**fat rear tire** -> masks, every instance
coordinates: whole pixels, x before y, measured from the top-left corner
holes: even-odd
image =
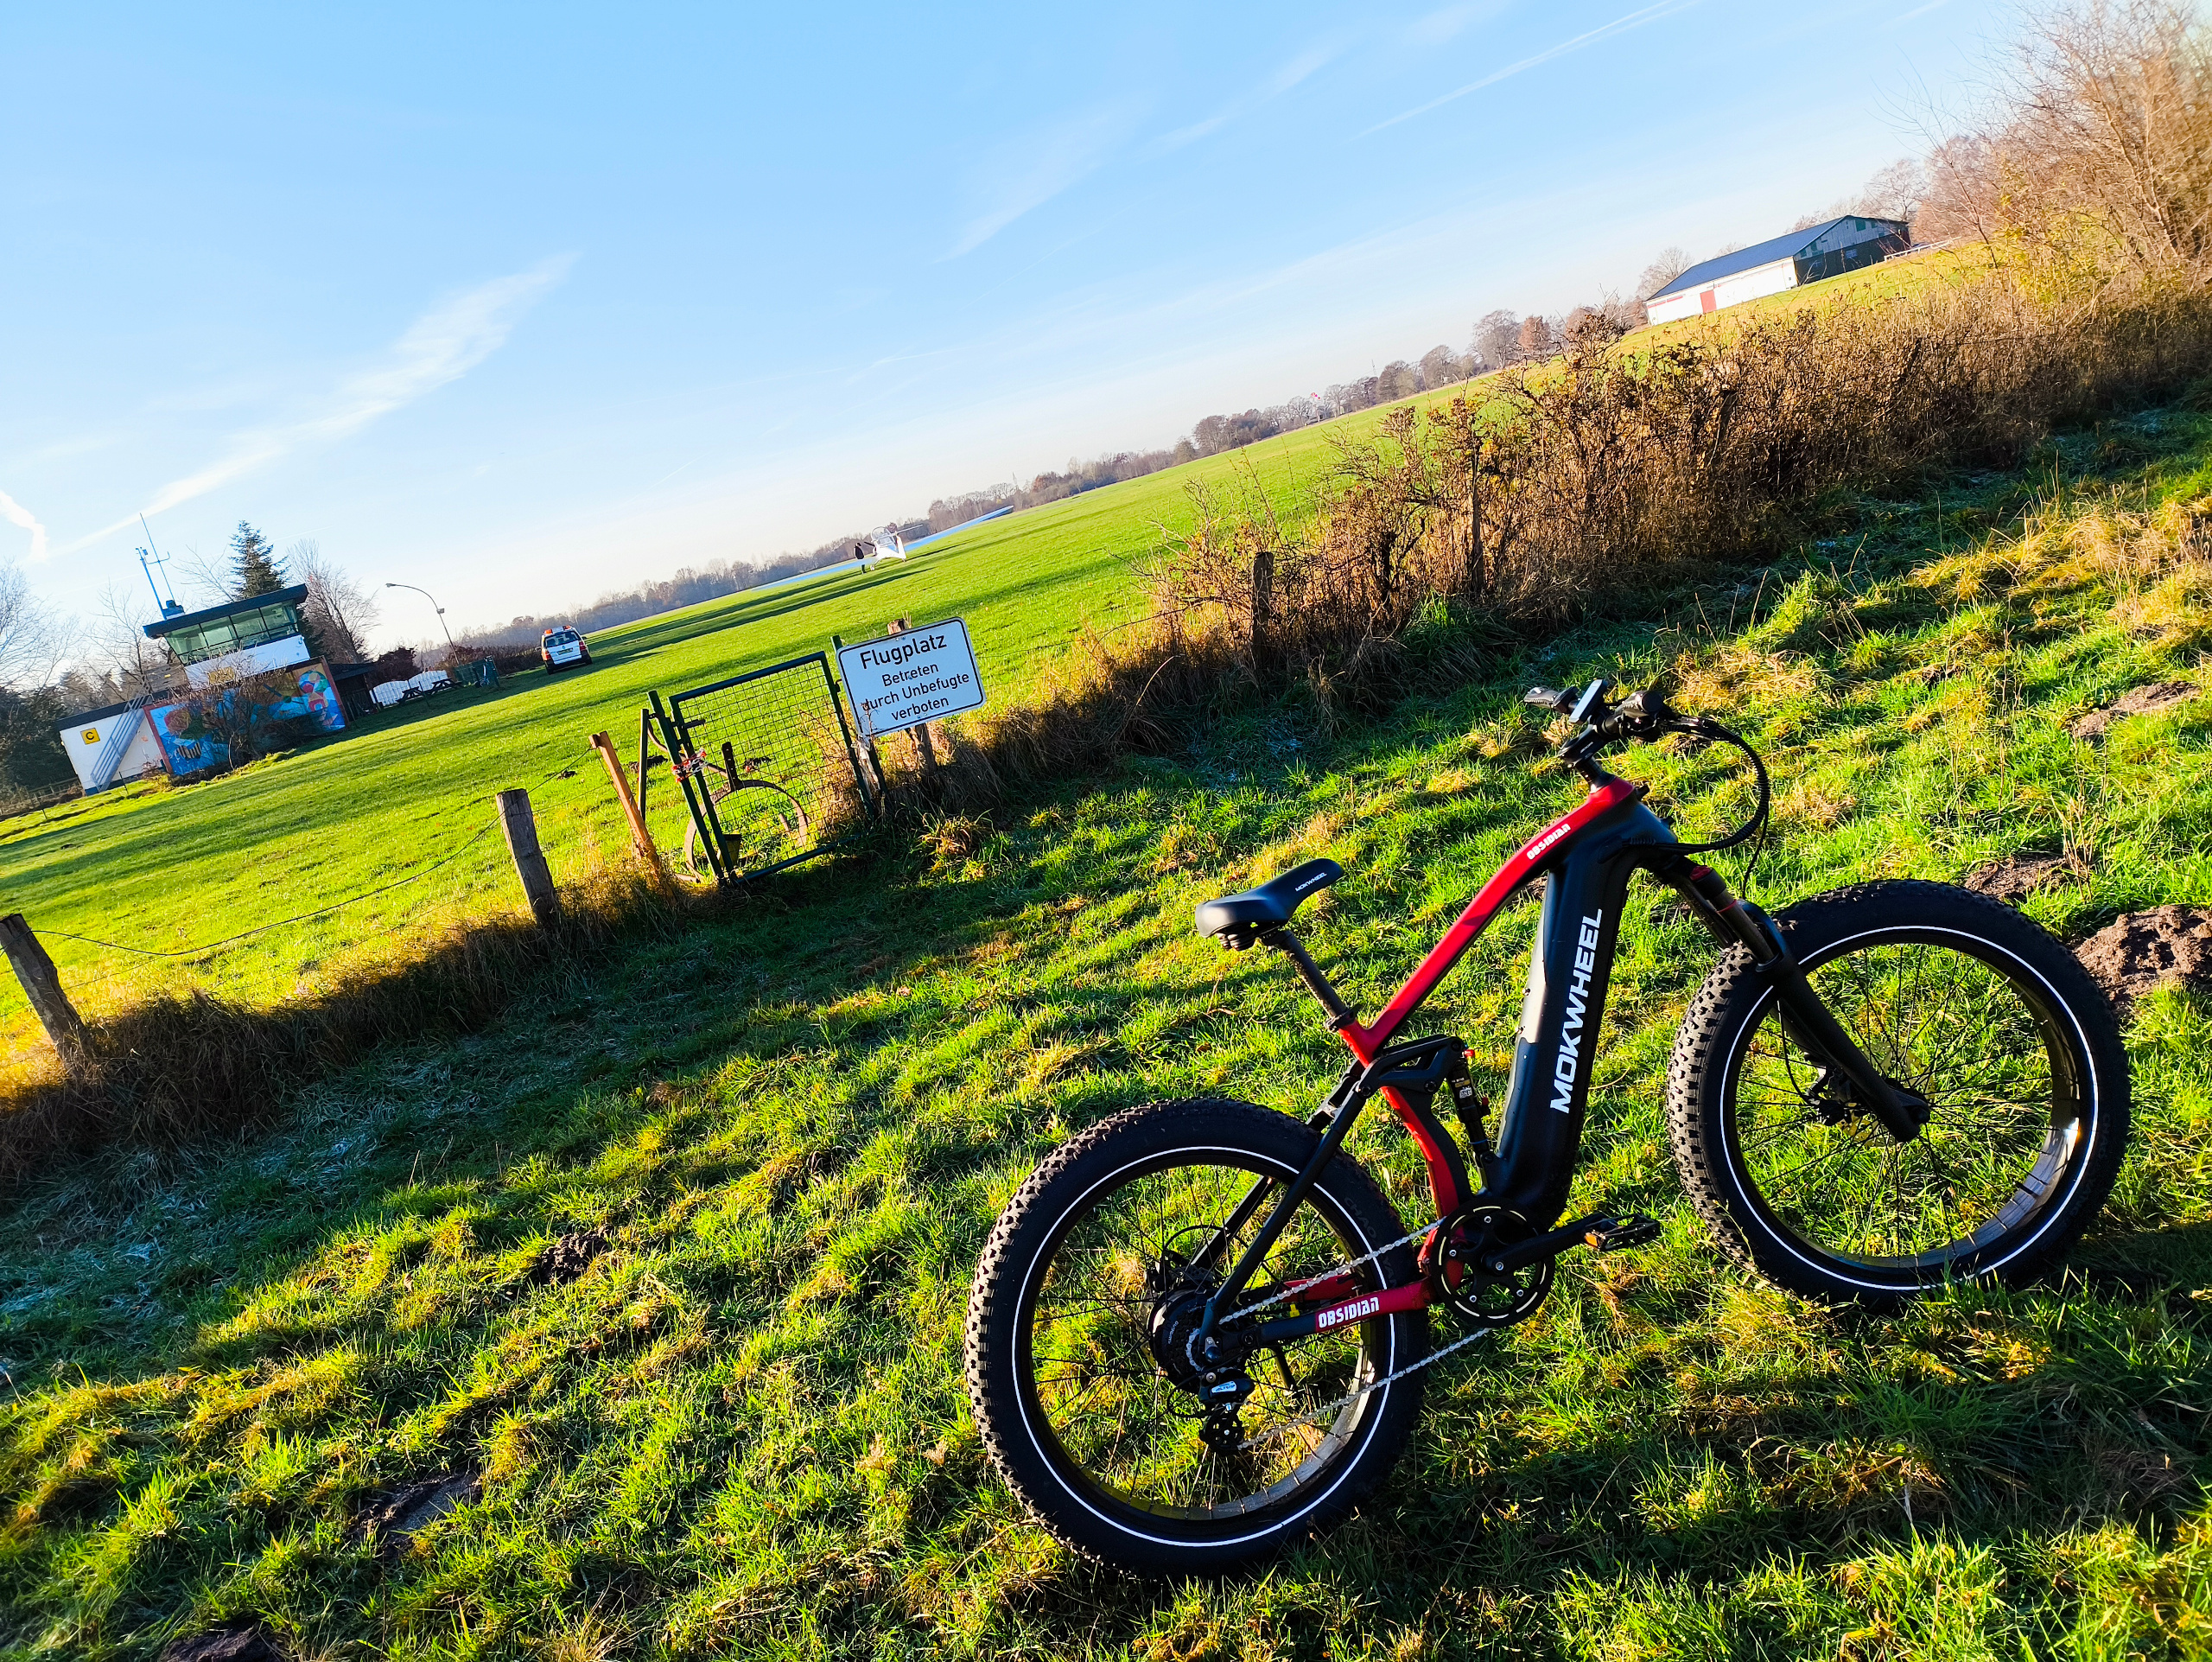
[[[1796,1127],[1745,1079],[1759,1075],[1764,1046],[1776,1057],[1764,1078],[1809,1077],[1789,1069],[1769,984],[1743,946],[1731,948],[1694,997],[1675,1045],[1667,1090],[1670,1139],[1683,1188],[1727,1255],[1781,1287],[1822,1302],[1886,1310],[1948,1282],[1992,1278],[2013,1286],[2031,1282],[2062,1263],[2107,1199],[2123,1154],[2131,1114],[2126,1057],[2108,1001],[2063,945],[2019,913],[1961,888],[1924,882],[1884,882],[1838,889],[1787,908],[1774,920],[1815,984],[1842,991],[1867,987],[1872,1014],[1856,1035],[1878,1067],[1901,1079],[1910,1056],[1894,1071],[1876,1051],[1896,1031],[1897,1050],[1929,1059],[1925,1090],[1936,1112],[1920,1139],[1897,1145],[1861,1120],[1838,1127],[1810,1096]],[[1936,1219],[1923,1251],[1878,1251],[1841,1241],[1856,1226],[1876,1240],[1881,1224],[1809,1230],[1777,1193],[1854,1164],[1907,1160],[1917,1142],[1928,1202],[1899,1175],[1894,1204],[1879,1184],[1861,1186],[1870,1202]],[[1918,990],[1933,1013],[1881,1025],[1882,966],[1934,960],[1980,980],[2001,1019],[2007,988],[2024,1014],[1983,1026],[1980,1003],[1944,1000],[1942,979]],[[2024,1153],[1988,1161],[1988,1219],[1976,1226],[1948,1153],[2010,1122]],[[1991,1093],[1983,1052],[1999,1048],[2000,1028],[2034,1038],[2021,1048],[2028,1065],[1998,1076],[2001,1083],[2047,1076],[2048,1130],[2035,1118],[2033,1093]],[[1893,1003],[1906,1009],[1910,976],[1898,969]],[[1761,1143],[1751,1123],[1764,1117],[1781,1129]],[[1790,1168],[1787,1137],[1809,1149]],[[2018,1169],[2020,1185],[2006,1197],[2003,1172]],[[1831,992],[1822,991],[1840,1021],[1853,1028]]]
[[[1217,1573],[1278,1553],[1338,1521],[1376,1488],[1399,1457],[1418,1417],[1423,1376],[1419,1373],[1370,1392],[1336,1455],[1294,1492],[1228,1519],[1159,1516],[1099,1486],[1061,1444],[1038,1399],[1027,1357],[1030,1324],[1039,1289],[1062,1239],[1121,1185],[1192,1153],[1230,1156],[1286,1181],[1303,1168],[1319,1145],[1319,1134],[1289,1116],[1240,1102],[1198,1098],[1129,1109],[1086,1130],[1054,1152],[1022,1186],[998,1219],[981,1257],[969,1304],[965,1352],[968,1391],[983,1443],[998,1473],[1029,1511],[1060,1543],[1094,1562],[1151,1577]],[[1364,1168],[1339,1156],[1322,1173],[1312,1204],[1366,1252],[1397,1239],[1407,1228]],[[1412,1311],[1359,1322],[1361,1343],[1378,1377],[1407,1367],[1427,1353],[1427,1311]],[[1382,1286],[1408,1283],[1417,1273],[1411,1247],[1400,1245],[1379,1260]]]

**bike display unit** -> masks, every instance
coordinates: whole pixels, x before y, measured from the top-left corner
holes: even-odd
[[[1858,883],[1766,914],[1696,856],[1743,845],[1765,829],[1772,798],[1765,764],[1739,734],[1643,690],[1616,703],[1602,678],[1577,693],[1531,688],[1527,701],[1570,719],[1557,755],[1588,787],[1583,800],[1510,856],[1371,1022],[1362,1022],[1290,927],[1300,904],[1345,874],[1325,858],[1197,908],[1196,927],[1229,949],[1281,952],[1351,1056],[1334,1090],[1305,1118],[1223,1098],[1160,1102],[1116,1114],[1060,1146],[1020,1187],[990,1232],[971,1288],[964,1357],[969,1399],[996,1471],[1060,1541],[1097,1561],[1150,1575],[1220,1570],[1277,1552],[1337,1521],[1381,1481],[1413,1433],[1427,1368],[1541,1309],[1564,1254],[1624,1251],[1659,1238],[1661,1221],[1605,1207],[1566,1221],[1624,901],[1639,870],[1671,887],[1720,951],[1676,1033],[1665,1111],[1676,1171],[1698,1217],[1726,1257],[1801,1296],[1881,1310],[1959,1280],[2028,1281],[2063,1261],[2107,1194],[2128,1134],[2128,1066],[2109,1004],[2066,947],[2018,913],[1957,887],[1910,880]],[[1541,877],[1544,892],[1511,1072],[1495,1137],[1459,1036],[1405,1036],[1414,1014],[1512,897]],[[1745,823],[1712,843],[1685,843],[1601,758],[1617,746],[1674,735],[1740,749],[1754,773],[1758,803]],[[1402,1123],[1425,1163],[1433,1216],[1411,1229],[1344,1141],[1377,1098]],[[1432,1347],[1428,1312],[1440,1306],[1465,1330]],[[1436,1111],[1446,1099],[1465,1147]]]

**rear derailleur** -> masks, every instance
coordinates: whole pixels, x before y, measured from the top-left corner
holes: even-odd
[[[1147,1281],[1153,1308],[1147,1336],[1154,1360],[1170,1383],[1198,1400],[1202,1417],[1200,1439],[1224,1454],[1239,1449],[1244,1440],[1237,1414],[1255,1387],[1245,1365],[1255,1346],[1248,1332],[1232,1328],[1200,1339],[1205,1311],[1219,1284],[1217,1277],[1170,1254],[1147,1268]]]

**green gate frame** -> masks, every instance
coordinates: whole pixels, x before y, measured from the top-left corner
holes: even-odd
[[[710,793],[696,777],[702,761],[690,742],[690,728],[683,713],[685,702],[780,674],[803,671],[811,665],[819,670],[830,708],[836,716],[845,754],[869,822],[880,821],[883,812],[858,756],[842,697],[825,653],[817,652],[669,695],[665,705],[658,691],[652,691],[650,717],[660,729],[660,737],[718,883],[729,888],[788,868],[840,845],[859,834],[857,830],[762,867],[741,872],[731,869],[724,837]]]

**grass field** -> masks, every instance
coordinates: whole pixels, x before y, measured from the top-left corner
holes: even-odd
[[[1130,1102],[1200,1089],[1300,1110],[1334,1076],[1333,1046],[1276,965],[1218,954],[1190,932],[1194,901],[1320,851],[1351,871],[1314,911],[1313,949],[1370,1010],[1503,854],[1573,797],[1514,695],[1525,682],[1677,669],[1684,703],[1740,722],[1777,768],[1780,839],[1744,888],[1769,904],[1872,876],[1955,877],[1990,856],[2068,846],[2089,863],[2026,909],[2069,936],[2147,904],[2212,900],[2212,698],[2073,739],[2067,721],[2138,684],[2203,674],[2212,613],[2202,555],[2176,564],[2185,512],[2212,514],[2212,421],[2167,412],[2065,443],[2063,513],[2048,477],[1945,481],[1942,506],[1853,501],[1802,570],[1710,592],[1662,623],[1599,625],[1332,741],[1274,704],[1235,710],[1177,758],[1131,758],[1104,780],[792,874],[694,934],[546,986],[462,1044],[397,1049],[307,1091],[283,1128],[238,1145],[59,1174],[1,1214],[0,1635],[14,1655],[150,1656],[171,1635],[255,1621],[301,1656],[1216,1657],[2186,1657],[2211,1651],[2212,996],[2164,990],[2129,1014],[2138,1133],[2110,1208],[2063,1288],[1934,1297],[1893,1322],[1824,1315],[1717,1264],[1665,1159],[1659,1087],[1674,1025],[1709,958],[1702,937],[1649,889],[1630,897],[1577,1199],[1650,1210],[1666,1234],[1644,1252],[1570,1264],[1535,1321],[1438,1372],[1423,1431],[1389,1489],[1347,1528],[1262,1575],[1154,1589],[1068,1560],[988,1476],[957,1379],[965,1283],[994,1212],[1049,1147]],[[1435,1027],[1465,1033],[1494,1092],[1509,1054],[1534,907],[1508,912],[1439,1000]],[[1688,831],[1742,804],[1719,761],[1649,749],[1627,764]],[[364,1539],[357,1520],[401,1485],[459,1475],[479,1488],[405,1541]],[[1376,1118],[1357,1134],[1409,1219],[1420,1212],[1409,1148]],[[595,1229],[607,1245],[573,1283],[541,1285],[531,1271],[551,1239]],[[551,690],[578,732],[594,723],[584,677]]]
[[[1109,631],[1142,609],[1136,566],[1191,518],[1185,492],[1195,480],[1236,491],[1256,485],[1287,519],[1306,511],[1339,442],[1370,433],[1384,412],[1377,409],[992,523],[905,564],[711,602],[604,633],[593,640],[594,670],[555,678],[531,671],[491,693],[460,692],[373,718],[359,732],[194,786],[120,790],[57,815],[0,823],[0,912],[22,912],[44,935],[73,997],[92,1015],[180,980],[258,1003],[306,995],[348,958],[404,956],[409,939],[449,918],[519,904],[519,890],[492,823],[491,795],[511,786],[529,788],[556,876],[626,841],[588,735],[607,729],[629,753],[647,692],[677,689],[880,632],[892,618],[968,617],[993,699],[1017,698],[1086,627]],[[12,977],[0,977],[0,1072],[35,1072],[50,1065],[44,1042]],[[161,952],[181,952],[380,888],[450,856],[449,863],[407,886],[208,955],[145,958],[66,935]],[[1859,303],[1941,271],[1925,260],[1852,275],[1816,290],[1822,305]],[[1637,348],[1805,302],[1781,295],[1712,320],[1691,320],[1636,337]],[[662,775],[654,820],[664,844],[683,836],[678,799]]]
[[[1139,614],[1141,594],[1134,566],[1159,543],[1158,524],[1181,520],[1189,477],[1251,467],[1269,489],[1300,498],[1331,454],[1318,431],[1095,493],[984,526],[902,564],[708,603],[594,636],[593,669],[550,678],[536,670],[512,678],[496,692],[459,691],[372,718],[360,731],[200,784],[118,791],[60,815],[0,825],[0,909],[23,912],[36,927],[162,951],[205,943],[377,888],[475,838],[431,879],[189,965],[132,965],[125,956],[66,939],[49,941],[66,982],[90,1011],[183,972],[207,986],[252,1000],[285,997],[308,985],[335,954],[404,950],[389,936],[437,915],[515,903],[519,893],[492,820],[491,794],[512,785],[530,788],[556,873],[626,839],[589,734],[607,729],[633,755],[639,710],[652,689],[669,692],[785,658],[880,634],[892,618],[968,617],[992,698],[1016,698],[1086,626],[1108,631]],[[16,1047],[40,1045],[18,988],[0,985],[0,1027]],[[663,839],[682,837],[677,797],[661,774],[654,820]]]

